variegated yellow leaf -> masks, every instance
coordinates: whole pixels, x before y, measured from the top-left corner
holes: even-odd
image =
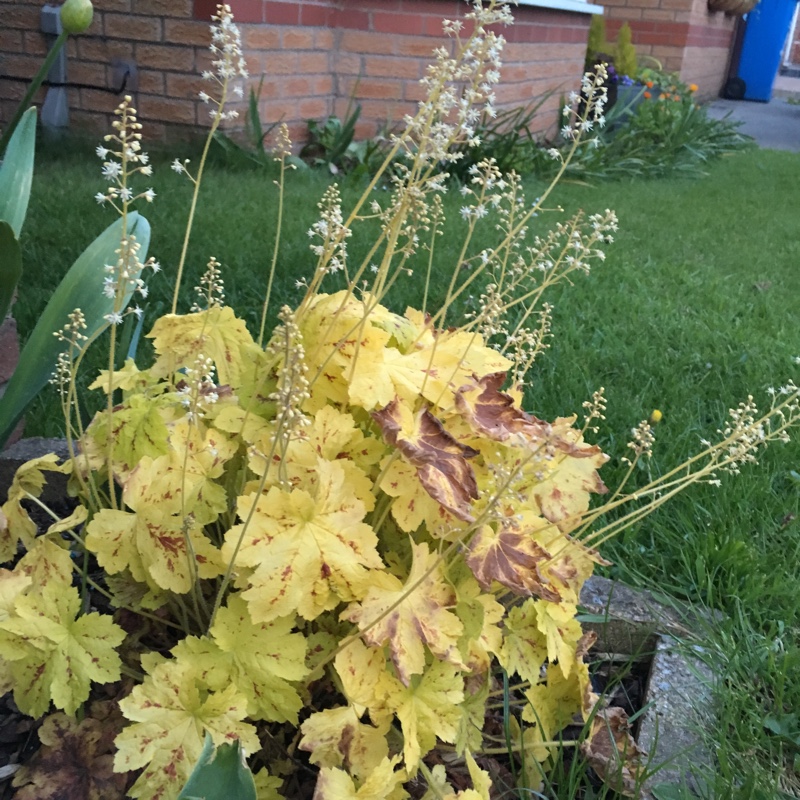
[[[320,772],[312,800],[400,800],[408,795],[400,786],[407,778],[405,770],[395,770],[400,758],[396,756],[390,759],[385,757],[358,788],[347,772],[336,768],[323,768]]]
[[[305,665],[306,642],[302,634],[293,631],[294,617],[282,618],[266,623],[254,624],[250,619],[246,603],[239,594],[233,594],[228,598],[227,606],[220,609],[210,632],[212,638],[187,637],[172,650],[178,661],[192,665],[211,690],[220,691],[232,683],[248,701],[247,715],[253,719],[297,723],[297,715],[302,706],[302,701],[294,684],[299,684],[308,672]]]
[[[108,617],[94,612],[79,616],[81,601],[77,590],[69,585],[50,582],[35,593],[17,596],[12,613],[0,623],[0,647],[5,658],[10,661],[16,704],[27,714],[38,718],[46,711],[52,699],[56,706],[71,715],[88,698],[91,682],[106,683],[120,679],[120,660],[115,650],[125,637],[125,632]]]
[[[355,778],[364,781],[389,754],[388,743],[386,739],[386,729],[381,730],[362,722],[353,705],[339,708],[327,709],[313,714],[301,725],[302,737],[299,748],[311,753],[310,762],[323,767],[345,767]]]
[[[216,307],[185,315],[166,314],[158,319],[147,337],[153,339],[157,357],[150,373],[157,377],[168,377],[183,367],[194,367],[199,356],[204,356],[212,359],[216,368],[219,383],[237,388],[245,377],[249,354],[262,352],[252,340],[243,321],[237,319],[231,307]]]
[[[47,471],[64,472],[65,468],[59,465],[59,458],[54,454],[49,454],[44,456],[30,460],[19,467],[14,476],[6,501],[0,509],[5,519],[4,524],[0,524],[0,563],[10,560],[17,554],[17,545],[20,540],[27,550],[32,546],[38,529],[21,502],[31,496],[38,498],[41,494],[46,481],[44,473]]]
[[[129,793],[131,797],[147,800],[176,797],[201,754],[206,731],[217,745],[239,739],[245,751],[254,752],[260,747],[254,727],[242,721],[246,718],[247,699],[231,684],[222,691],[210,693],[200,680],[193,665],[174,660],[143,660],[143,665],[149,672],[143,684],[135,687],[129,696],[118,703],[124,716],[132,722],[116,739],[115,771],[122,772],[144,769]]]
[[[232,559],[239,543],[236,565],[255,569],[249,579],[250,588],[243,595],[248,602],[251,615],[255,622],[265,622],[295,613],[312,620],[341,601],[349,601],[364,595],[369,569],[381,569],[383,564],[376,550],[377,539],[371,527],[363,522],[366,506],[350,492],[346,482],[346,472],[339,463],[318,459],[318,483],[313,494],[303,490],[284,491],[274,487],[265,495],[240,499],[239,516],[244,519],[248,517],[252,503],[257,504],[249,526],[237,525],[227,533],[223,553],[226,560]]]
[[[408,687],[413,675],[421,675],[425,666],[425,645],[437,656],[463,667],[458,645],[463,629],[462,621],[449,609],[456,604],[455,592],[450,584],[445,581],[439,554],[430,552],[425,544],[413,545],[413,566],[405,584],[389,573],[375,573],[372,578],[373,584],[360,604],[354,604],[343,613],[343,617],[357,624],[365,641],[371,646],[378,647],[388,643],[393,664],[401,681]]]
[[[382,713],[399,719],[404,737],[404,762],[410,776],[415,773],[422,758],[435,747],[437,739],[447,743],[455,743],[461,720],[460,704],[464,701],[463,680],[457,668],[450,664],[434,660],[421,676],[415,676],[410,685],[406,686],[396,678],[386,673],[382,677],[378,688],[382,701],[381,711],[371,712],[371,716],[381,725]]]

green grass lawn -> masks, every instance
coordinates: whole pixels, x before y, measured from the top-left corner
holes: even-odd
[[[653,458],[645,468],[656,474],[668,471],[723,426],[726,410],[751,394],[766,407],[766,390],[798,374],[792,358],[800,354],[796,307],[800,292],[799,155],[751,150],[711,165],[705,178],[561,186],[552,197],[567,210],[615,208],[621,227],[603,265],[550,295],[555,307],[553,346],[535,365],[527,391],[527,408],[544,418],[573,413],[600,385],[606,388],[609,412],[599,442],[612,457],[603,477],[613,487],[631,428],[657,408],[663,412]],[[797,796],[800,779],[800,718],[793,716],[800,707],[800,514],[794,470],[800,471],[800,447],[795,442],[768,450],[758,466],[745,468],[742,475],[724,479],[721,488],[701,486],[685,494],[605,548],[610,575],[724,611],[727,620],[702,635],[719,677],[719,719],[712,732],[718,757],[717,797],[744,798]],[[24,340],[62,275],[86,244],[114,217],[94,203],[93,194],[103,188],[99,163],[88,144],[63,154],[50,149],[40,157],[23,242],[25,271],[15,312]],[[227,300],[256,331],[274,234],[274,176],[268,172],[211,166],[198,212],[183,293],[184,308],[191,304],[191,289],[212,254],[224,263]],[[167,309],[172,271],[179,254],[191,186],[156,159],[156,203],[143,210],[154,226],[151,249],[165,270],[150,282],[149,321]],[[326,184],[321,176],[306,172],[292,175],[275,298],[291,305],[300,295],[294,283],[314,267],[305,232],[315,218],[316,203]],[[27,417],[27,435],[59,435],[60,429],[55,397],[48,390],[37,400]],[[449,276],[459,224],[457,196],[448,201],[452,229],[440,247],[442,276]],[[420,300],[420,282],[412,280],[392,297],[397,311]],[[533,226],[546,230],[557,215],[538,216]],[[353,236],[351,254],[364,251],[366,236]],[[531,201],[545,186],[532,180],[527,185]],[[346,199],[361,187],[343,184]]]

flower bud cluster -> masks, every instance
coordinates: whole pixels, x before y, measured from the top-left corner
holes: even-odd
[[[238,99],[243,98],[243,87],[238,84],[231,87],[231,82],[238,78],[247,79],[249,75],[241,47],[241,36],[238,27],[234,22],[230,4],[217,4],[217,14],[212,16],[210,51],[213,57],[212,65],[215,69],[203,71],[203,78],[214,85],[211,92],[201,91],[198,96],[205,104],[212,104],[208,114],[216,121],[232,120],[238,117],[238,112],[234,109],[225,111],[224,107],[229,98],[229,90]]]
[[[155,272],[161,268],[152,257],[145,263],[141,262],[139,255],[141,245],[133,234],[122,236],[119,248],[115,250],[117,258],[116,264],[106,264],[104,270],[103,293],[105,297],[114,300],[114,310],[103,317],[109,324],[116,325],[121,323],[125,315],[130,313],[140,317],[143,312],[138,306],[122,311],[130,294],[137,294],[144,299],[148,296],[149,290],[141,276],[144,269],[149,266]]]
[[[303,403],[310,397],[309,388],[308,373],[301,333],[295,318],[295,312],[287,306],[283,306],[279,313],[280,324],[276,327],[274,335],[267,347],[267,352],[279,359],[277,371],[277,389],[267,398],[277,404],[276,416],[279,421],[278,437],[287,443],[296,429],[310,425],[310,420],[302,410]]]
[[[604,394],[604,387],[601,387],[592,394],[591,400],[586,401],[581,405],[586,413],[584,421],[585,430],[590,430],[596,433],[600,429],[596,426],[591,425],[592,421],[597,420],[606,420],[605,413],[607,406],[607,401]]]
[[[140,198],[152,203],[156,195],[152,187],[135,195],[129,184],[129,180],[134,174],[139,173],[147,177],[152,176],[152,170],[147,153],[142,150],[142,126],[137,119],[136,109],[132,105],[132,97],[128,94],[115,111],[116,118],[113,123],[115,133],[106,135],[103,140],[111,147],[101,145],[96,148],[96,155],[103,160],[102,176],[112,183],[105,192],[100,192],[95,195],[96,201],[101,205],[110,202],[121,215],[126,211],[128,204]]]
[[[633,451],[637,461],[640,457],[650,458],[655,440],[651,426],[647,420],[643,420],[638,426],[631,431],[632,439],[626,446]],[[630,465],[632,463],[630,459],[626,458],[622,458],[622,462]]]
[[[452,57],[447,47],[437,48],[434,52],[435,60],[420,83],[426,91],[426,98],[420,102],[417,116],[405,116],[406,130],[397,140],[409,155],[426,163],[453,162],[462,156],[450,150],[454,141],[465,140],[474,145],[480,144],[476,129],[482,113],[492,117],[496,116],[494,87],[500,79],[501,55],[506,40],[488,27],[500,24],[507,25],[513,22],[506,0],[491,0],[485,5],[479,0],[472,0],[472,11],[464,16],[473,32],[465,42],[459,38],[464,25],[460,20],[444,21],[444,33],[457,40],[456,54]]]
[[[214,378],[215,367],[212,359],[202,354],[198,354],[193,365],[184,369],[185,378],[178,386],[178,394],[181,398],[181,403],[187,410],[188,421],[193,422],[205,416],[205,407],[216,403],[219,398],[218,387]]]
[[[317,239],[322,242],[310,244],[310,250],[319,258],[317,270],[320,274],[334,273],[345,270],[347,261],[347,252],[346,239],[352,235],[352,231],[344,225],[340,193],[337,184],[332,184],[325,192],[318,205],[320,212],[320,217],[307,232],[309,239]]]
[[[203,300],[206,308],[219,307],[223,306],[225,298],[224,287],[224,283],[221,276],[221,263],[212,256],[207,264],[207,268],[200,280],[200,284],[194,287],[195,291]],[[196,301],[190,309],[192,313],[202,311],[201,307]]]
[[[54,332],[53,336],[59,341],[64,343],[68,346],[59,353],[54,371],[48,382],[57,387],[63,399],[66,395],[72,379],[72,365],[74,357],[88,340],[88,336],[84,332],[87,328],[85,317],[81,309],[77,308],[68,315],[68,321],[61,330]]]

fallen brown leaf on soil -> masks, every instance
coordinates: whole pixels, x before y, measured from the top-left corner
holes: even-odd
[[[129,775],[113,773],[113,741],[121,727],[122,719],[118,712],[109,712],[110,703],[95,703],[91,709],[95,715],[78,722],[61,713],[54,713],[46,719],[39,730],[39,738],[43,747],[15,775],[13,785],[18,788],[14,800],[123,800]]]
[[[621,708],[613,707],[599,711],[593,719],[589,737],[581,746],[581,752],[590,765],[605,783],[613,790],[627,797],[635,797],[641,788],[641,773],[642,769],[641,756],[646,755],[638,746],[630,734],[627,714]]]

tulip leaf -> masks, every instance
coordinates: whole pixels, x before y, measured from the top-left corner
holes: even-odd
[[[10,224],[5,221],[0,221],[0,322],[4,320],[10,308],[14,293],[22,272],[22,261],[20,244]]]
[[[58,356],[65,346],[53,334],[63,328],[71,312],[78,308],[83,312],[87,327],[82,333],[91,338],[108,324],[104,317],[113,311],[113,299],[106,297],[102,290],[106,264],[115,264],[122,234],[122,219],[110,225],[79,257],[68,271],[55,291],[25,345],[20,357],[19,364],[0,399],[0,447],[5,442],[28,405],[46,384],[52,375]],[[141,246],[139,257],[145,260],[150,238],[150,226],[145,218],[134,212],[127,215],[127,235],[134,235]],[[130,301],[131,291],[124,297],[125,305]]]
[[[21,230],[26,214],[30,195],[33,171],[36,130],[36,108],[30,108],[23,116],[8,145],[0,170],[0,219],[9,223],[16,237],[19,238]]]
[[[246,763],[238,740],[233,744],[223,744],[215,751],[210,734],[206,734],[203,750],[197,763],[186,785],[179,795],[178,800],[250,800],[256,800],[256,789],[253,776]]]

